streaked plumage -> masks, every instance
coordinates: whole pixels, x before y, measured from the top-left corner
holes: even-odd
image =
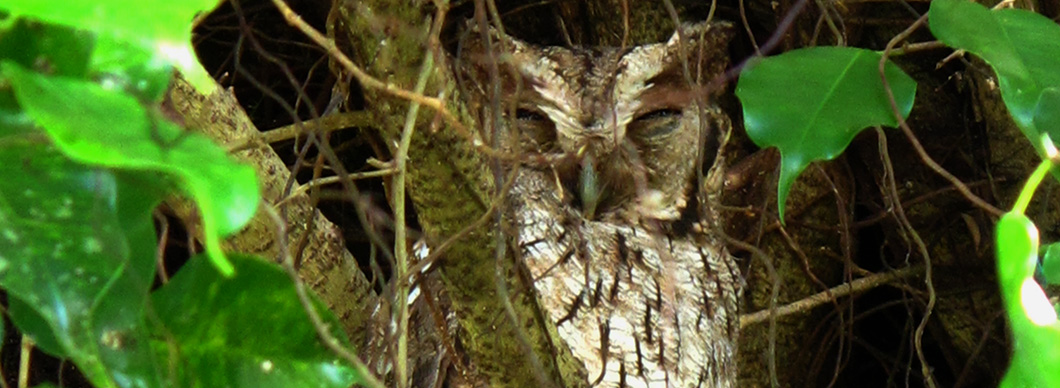
[[[719,89],[706,87],[728,65],[725,47],[732,30],[728,24],[703,24],[684,27],[667,42],[635,47],[629,50],[538,47],[493,33],[498,78],[490,80],[482,43],[471,42],[463,58],[474,108],[482,113],[483,139],[500,136],[502,147],[516,156],[508,167],[518,169],[514,187],[508,195],[506,213],[518,257],[532,279],[539,303],[577,359],[584,363],[587,382],[596,387],[719,387],[735,381],[735,340],[738,328],[737,304],[739,276],[737,267],[715,235],[715,211],[702,169],[716,162],[709,140],[727,136],[729,119],[711,102]],[[500,81],[500,116],[493,113],[490,87]]]

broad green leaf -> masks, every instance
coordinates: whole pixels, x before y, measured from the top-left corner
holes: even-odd
[[[175,64],[201,92],[213,91],[213,81],[198,62],[191,46],[191,24],[196,14],[211,10],[218,4],[219,0],[184,0],[178,1],[156,0],[8,0],[0,4],[0,10],[7,10],[15,17],[27,16],[47,23],[68,26],[100,33],[142,46],[146,51],[156,53],[162,61]]]
[[[164,346],[173,346],[181,357],[178,374],[182,380],[182,386],[190,386],[191,381],[198,381],[202,386],[221,387],[347,387],[355,382],[355,371],[323,346],[297,297],[292,281],[280,267],[262,259],[234,254],[230,259],[237,269],[233,277],[222,277],[200,258],[193,258],[162,288],[152,295],[154,309],[165,328],[167,341]],[[318,300],[316,307],[335,335],[346,344],[339,322]]]
[[[952,47],[962,49],[979,56],[992,66],[997,74],[1002,97],[1013,119],[1032,143],[1042,151],[1038,143],[1041,133],[1048,133],[1055,142],[1060,140],[1060,127],[1042,127],[1036,124],[1037,107],[1044,91],[1050,88],[1060,88],[1060,72],[1056,71],[1060,64],[1060,26],[1048,18],[1030,11],[1015,9],[990,10],[974,2],[962,0],[937,0],[931,2],[929,13],[929,25],[932,32],[939,40]]]
[[[1013,335],[1013,357],[1008,370],[1001,383],[1001,387],[1051,387],[1060,386],[1060,369],[1055,367],[1060,364],[1060,327],[1056,312],[1042,289],[1032,277],[1037,263],[1038,241],[1038,230],[1026,216],[1016,213],[1007,213],[998,221],[996,242],[998,258],[997,262],[1000,286]]]
[[[0,211],[0,284],[8,293],[11,318],[22,331],[36,340],[42,349],[59,357],[72,359],[95,385],[103,387],[158,384],[159,364],[150,349],[142,313],[154,275],[154,233],[149,211],[161,200],[161,192],[141,185],[131,186],[126,179],[142,181],[72,162],[38,136],[23,134],[0,137]]]
[[[785,200],[796,177],[812,162],[831,159],[842,153],[855,135],[865,128],[876,125],[896,126],[897,122],[888,100],[878,69],[881,55],[876,52],[857,48],[837,47],[818,47],[792,51],[758,61],[742,72],[735,92],[743,105],[745,127],[749,137],[760,147],[777,147],[781,154],[781,164],[778,191],[779,213],[783,221]],[[885,64],[885,72],[901,114],[905,117],[910,111],[914,100],[916,83],[893,63]]]
[[[232,269],[220,247],[220,237],[238,231],[255,213],[259,196],[256,174],[252,167],[240,163],[227,155],[225,151],[203,135],[182,130],[122,91],[110,89],[85,81],[60,77],[49,77],[26,70],[11,62],[3,62],[0,66],[0,73],[10,80],[19,102],[25,110],[51,137],[63,152],[77,161],[110,167],[161,172],[177,178],[183,190],[199,204],[203,220],[204,245],[212,260],[223,273],[230,274]]]
[[[25,19],[19,19],[0,32],[0,58],[11,60],[26,68],[30,68],[49,75],[77,78],[89,78],[110,87],[126,90],[143,101],[160,101],[172,77],[172,65],[141,45],[104,34],[98,36],[88,31],[75,29],[65,26],[32,22]]]

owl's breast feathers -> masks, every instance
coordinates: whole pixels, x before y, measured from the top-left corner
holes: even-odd
[[[732,24],[705,23],[682,27],[669,41],[622,50],[539,47],[508,37],[510,55],[493,55],[508,67],[501,78],[472,77],[478,85],[468,90],[488,90],[484,81],[499,82],[504,93],[484,95],[478,106],[491,106],[497,97],[507,104],[504,112],[516,112],[516,117],[494,117],[496,110],[483,110],[484,121],[521,157],[542,162],[512,163],[518,170],[505,212],[515,231],[516,252],[530,274],[541,307],[571,351],[585,366],[587,382],[596,387],[724,387],[736,383],[735,350],[738,327],[737,305],[739,276],[735,264],[703,220],[712,208],[696,195],[701,183],[695,180],[706,163],[704,141],[724,115],[709,101],[716,93],[705,87],[727,67],[726,43],[732,34]]]
[[[516,238],[522,260],[532,276],[540,303],[575,356],[585,364],[588,382],[597,387],[721,387],[735,380],[734,354],[736,333],[737,271],[734,262],[722,248],[707,235],[667,236],[647,226],[613,224],[587,220],[561,203],[552,184],[537,171],[523,170],[517,179],[526,182],[513,190],[512,217],[521,232]]]

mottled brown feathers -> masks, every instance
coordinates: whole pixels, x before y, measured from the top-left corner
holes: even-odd
[[[735,263],[722,246],[708,222],[716,208],[700,191],[705,136],[724,136],[729,119],[711,102],[720,89],[713,83],[727,66],[726,45],[732,33],[730,24],[701,24],[685,26],[667,42],[635,47],[628,50],[539,47],[491,31],[491,55],[477,33],[461,56],[467,91],[479,111],[483,139],[498,137],[502,148],[516,156],[506,167],[513,170],[517,180],[507,198],[505,213],[519,261],[528,272],[540,307],[586,371],[585,382],[598,387],[725,387],[735,383],[735,347],[739,275]],[[676,224],[692,222],[700,226],[679,228]],[[696,215],[682,213],[695,208]]]

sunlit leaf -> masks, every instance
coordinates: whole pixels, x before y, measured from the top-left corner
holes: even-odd
[[[162,172],[178,178],[180,185],[198,203],[203,219],[204,244],[211,258],[223,273],[232,272],[220,247],[220,237],[238,231],[256,212],[259,194],[255,170],[251,167],[236,161],[208,138],[200,134],[185,132],[121,90],[108,89],[90,82],[59,77],[49,77],[26,70],[11,62],[3,62],[0,69],[10,81],[20,104],[51,137],[64,153],[81,162],[111,167]]]
[[[87,74],[91,53],[95,40],[93,34],[85,31],[79,31],[69,27],[43,24],[20,20],[9,24],[7,29],[0,34],[0,58],[16,62],[24,67],[32,68],[52,74],[70,77],[82,77]]]
[[[781,165],[778,189],[779,213],[783,220],[785,199],[796,177],[812,162],[831,159],[842,153],[855,135],[865,128],[876,125],[896,126],[897,122],[881,80],[878,68],[881,55],[873,51],[843,47],[818,47],[792,51],[754,63],[742,72],[736,91],[743,107],[745,127],[749,137],[760,147],[777,147],[781,154]],[[913,104],[916,83],[898,67],[888,61],[885,71],[900,113],[907,117]]]
[[[231,259],[236,268],[236,276],[223,278],[200,258],[193,258],[162,288],[152,295],[153,304],[169,339],[165,346],[175,346],[182,357],[180,375],[186,387],[197,381],[203,386],[240,388],[275,387],[348,387],[355,382],[355,371],[323,346],[296,295],[292,281],[278,265],[260,259],[241,255],[232,255]],[[315,305],[334,335],[346,342],[337,318],[318,301]]]
[[[105,87],[111,89],[123,90],[144,102],[156,103],[162,100],[172,78],[173,68],[169,62],[160,61],[156,55],[140,46],[122,40],[112,39],[106,36],[102,36],[97,39],[92,56],[91,62],[92,78]]]
[[[49,23],[97,32],[143,46],[146,51],[154,53],[181,70],[197,89],[204,92],[212,91],[213,82],[198,63],[191,45],[191,23],[197,14],[213,9],[220,2],[216,0],[184,0],[178,1],[156,0],[101,0],[89,1],[51,0],[6,0],[0,4],[0,10],[7,10],[15,17],[25,16]]]
[[[1060,364],[1060,325],[1056,319],[1056,313],[1039,285],[1034,281],[1033,276],[1038,259],[1038,230],[1026,216],[1016,213],[1007,213],[998,221],[996,238],[998,275],[1004,302],[1013,334],[1014,356],[1002,382],[1001,387],[1051,387],[1060,386],[1060,369],[1055,367]]]

